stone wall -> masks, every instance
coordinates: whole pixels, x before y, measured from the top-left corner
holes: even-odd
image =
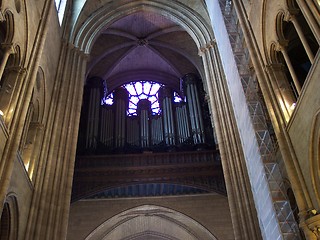
[[[234,239],[228,202],[226,197],[216,194],[208,194],[197,196],[192,195],[184,196],[171,196],[163,197],[141,198],[106,199],[83,200],[76,202],[71,205],[67,240],[77,240],[84,239],[94,230],[109,219],[118,214],[129,209],[146,204],[164,207],[177,211],[191,218],[206,228],[218,239],[222,239],[226,240],[230,239]]]

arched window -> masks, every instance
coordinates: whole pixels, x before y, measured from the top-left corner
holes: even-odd
[[[150,101],[152,114],[155,115],[160,114],[160,106],[159,99],[158,94],[159,96],[159,89],[164,85],[159,83],[151,81],[137,81],[135,82],[131,82],[123,85],[122,87],[128,91],[129,95],[129,104],[127,112],[127,115],[132,116],[136,116],[137,114],[138,102],[143,99],[146,99]],[[112,105],[113,103],[114,91],[107,96],[107,97],[103,99],[103,104]],[[178,93],[174,91],[174,102],[178,102],[182,101],[182,100]]]
[[[58,17],[60,25],[62,24],[62,21],[63,19],[66,6],[66,4],[67,0],[55,0],[56,10],[57,8]]]
[[[17,239],[18,231],[18,207],[16,197],[12,196],[8,196],[3,206],[2,215],[1,213],[0,220],[0,240],[2,240]]]
[[[3,209],[2,214],[0,218],[0,240],[8,240],[10,236],[10,213],[9,204],[7,203],[5,203]]]
[[[287,78],[291,82],[292,88],[296,98],[299,98],[300,93],[314,60],[314,58],[319,48],[319,45],[312,32],[304,16],[301,12],[295,0],[293,0],[288,2],[288,12],[284,14],[284,13],[278,15],[278,27],[277,32],[279,39],[279,44],[280,46],[279,51],[281,51],[283,57],[283,61],[288,70]]]

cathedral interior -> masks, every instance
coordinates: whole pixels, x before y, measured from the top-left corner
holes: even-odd
[[[68,0],[0,0],[0,240],[205,240],[315,240],[320,238],[320,68],[319,62],[320,26],[320,0]]]

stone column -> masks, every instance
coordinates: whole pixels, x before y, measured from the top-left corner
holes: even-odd
[[[301,85],[297,76],[294,68],[289,57],[286,47],[287,43],[278,43],[277,47],[277,51],[279,51],[281,52],[283,56],[290,73],[294,83],[295,87],[297,91],[298,95],[300,95],[301,91]]]
[[[286,123],[281,119],[282,110],[278,107],[276,95],[275,94],[269,78],[265,71],[264,61],[259,50],[258,44],[255,40],[254,34],[247,19],[245,9],[242,3],[234,0],[234,6],[236,10],[240,25],[241,25],[243,32],[251,58],[252,62],[257,74],[259,83],[261,89],[266,103],[268,107],[268,109],[278,142],[280,151],[282,155],[290,182],[294,192],[298,207],[301,213],[303,213],[308,209],[312,208],[312,204],[305,182],[304,178],[302,173],[288,133],[286,129]],[[305,4],[304,0],[297,0],[300,6],[300,2]]]
[[[301,11],[303,13],[306,20],[310,27],[310,28],[319,44],[320,41],[320,29],[319,27],[320,17],[319,13],[320,9],[319,3],[317,3],[317,0],[296,0],[297,4],[298,4]]]
[[[62,74],[57,74],[50,108],[51,110],[48,117],[42,146],[39,158],[39,164],[34,182],[35,188],[34,194],[31,205],[28,224],[25,236],[25,240],[56,239],[64,239],[66,235],[68,217],[70,204],[73,174],[79,124],[82,101],[87,57],[81,52],[69,44],[63,44],[60,56],[59,65],[57,71]]]
[[[35,82],[39,64],[42,54],[48,28],[49,25],[50,11],[52,0],[47,0],[44,4],[43,10],[41,13],[42,19],[38,26],[38,30],[33,43],[32,50],[29,60],[30,64],[28,65],[27,74],[21,80],[21,89],[19,92],[19,103],[14,110],[14,114],[11,120],[10,127],[10,134],[3,152],[2,158],[0,161],[0,205],[2,206],[5,200],[6,195],[9,185],[12,173],[14,163],[20,142],[24,124],[32,94],[33,89]]]
[[[216,43],[213,41],[201,48],[199,53],[202,57],[206,76],[205,86],[210,98],[210,103],[215,126],[224,174],[231,214],[232,222],[236,239],[262,239],[257,214],[255,207],[244,156],[241,146],[240,137],[236,124],[231,102],[229,95],[228,88],[222,69]]]
[[[271,82],[273,86],[274,91],[277,97],[279,105],[282,110],[285,121],[288,122],[291,116],[296,101],[293,94],[293,91],[284,72],[285,68],[285,66],[281,64],[269,64],[266,69],[271,79]]]
[[[295,15],[288,13],[285,20],[288,21],[292,22],[301,41],[304,48],[311,63],[312,65],[314,61],[314,54],[313,54],[302,29]]]

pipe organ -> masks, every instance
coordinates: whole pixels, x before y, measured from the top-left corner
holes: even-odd
[[[173,92],[170,88],[166,87],[162,87],[159,92],[159,97],[162,108],[162,115],[164,126],[164,133],[165,143],[168,145],[175,145],[175,133],[174,129],[173,112],[172,102]]]
[[[147,99],[143,99],[139,101],[138,106],[138,114],[140,121],[140,128],[139,126],[140,132],[140,146],[143,148],[149,147],[150,146],[149,121],[149,117],[151,114],[151,103]]]
[[[87,101],[88,109],[87,107],[88,115],[86,129],[86,140],[85,147],[88,149],[93,149],[97,148],[97,141],[99,133],[99,117],[101,97],[101,80],[98,78],[92,78],[89,83],[88,86],[88,96]]]
[[[123,88],[117,88],[114,94],[115,115],[115,143],[115,147],[118,148],[124,147],[126,138],[126,113],[128,106],[128,99],[129,95],[127,91]]]
[[[151,141],[153,145],[157,145],[163,142],[163,134],[162,117],[158,115],[154,116],[152,116],[151,121],[151,134],[152,141]]]
[[[177,124],[177,140],[179,144],[182,144],[188,140],[188,139],[191,135],[190,131],[190,127],[188,117],[186,103],[182,102],[181,102],[177,104],[175,114],[176,112],[176,119],[178,119]]]
[[[190,116],[191,127],[192,131],[192,137],[195,144],[199,144],[204,143],[204,129],[202,116],[198,93],[195,76],[192,74],[188,74],[183,78],[184,82],[184,87],[186,94],[188,108]]]
[[[113,105],[101,104],[102,94],[102,80],[99,85],[97,79],[92,80],[86,87],[84,99],[83,110],[89,113],[87,118],[80,120],[86,122],[81,124],[87,129],[80,128],[80,136],[86,135],[86,142],[84,146],[78,146],[78,150],[83,151],[86,149],[96,150],[100,153],[141,151],[146,150],[162,150],[176,148],[180,148],[188,149],[192,146],[215,146],[213,139],[213,133],[211,122],[206,120],[211,118],[209,117],[204,118],[203,109],[204,96],[199,93],[199,80],[194,74],[187,74],[182,78],[183,82],[183,94],[186,101],[174,102],[174,90],[167,86],[161,86],[158,92],[158,99],[161,113],[157,114],[152,113],[151,106],[152,102],[147,99],[140,99],[137,105],[136,113],[132,115],[128,115],[128,108],[130,100],[130,95],[125,87],[119,87],[113,91]]]

